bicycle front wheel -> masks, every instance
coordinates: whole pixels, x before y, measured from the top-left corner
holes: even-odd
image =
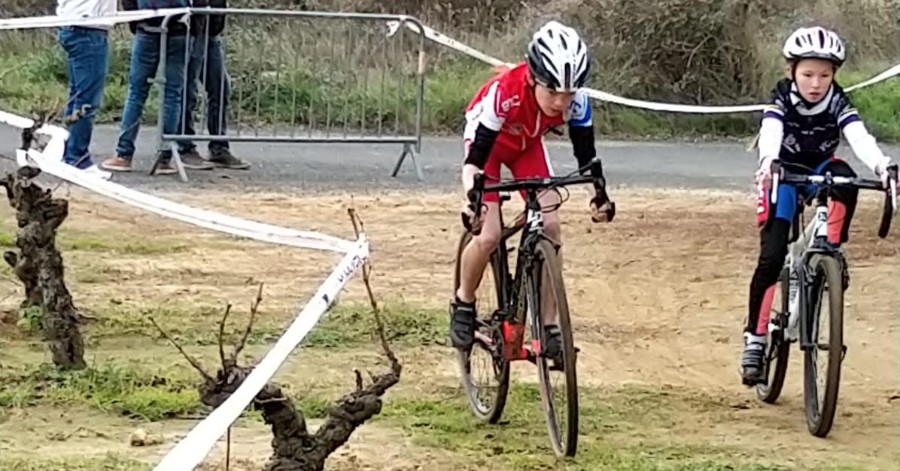
[[[541,390],[542,402],[553,447],[557,455],[574,456],[577,448],[578,428],[578,400],[576,366],[576,351],[574,344],[565,288],[563,281],[560,261],[556,250],[548,240],[542,239],[537,245],[535,259],[528,276],[528,307],[532,321],[533,331],[533,345]],[[560,355],[554,359],[546,357],[542,349],[547,343],[544,327],[544,306],[554,306],[557,324],[561,333]],[[553,383],[560,369],[562,384],[554,387]]]
[[[837,403],[843,355],[843,291],[841,269],[839,262],[832,256],[814,255],[809,262],[814,274],[810,292],[806,328],[811,345],[806,349],[804,367],[804,394],[807,423],[810,433],[818,437],[825,437],[832,427]],[[821,340],[821,334],[827,329],[820,329],[821,320],[828,320],[830,325],[827,330],[829,337],[827,341]],[[819,371],[820,353],[824,353],[825,371]],[[822,315],[822,307],[828,307],[829,316]],[[819,385],[820,379],[824,379],[824,385]]]

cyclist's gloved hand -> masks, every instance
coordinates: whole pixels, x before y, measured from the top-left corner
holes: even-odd
[[[774,156],[768,156],[763,158],[755,175],[757,184],[760,187],[766,190],[771,189],[772,182],[771,163],[778,157]]]
[[[470,203],[466,202],[461,213],[462,222],[466,230],[478,234],[483,225],[483,221],[487,210],[486,206],[482,205],[480,217],[476,225],[473,225],[475,214],[471,207]]]
[[[591,199],[590,204],[592,212],[592,220],[595,222],[609,222],[609,216],[608,212],[610,208],[610,204],[609,199],[596,196]]]

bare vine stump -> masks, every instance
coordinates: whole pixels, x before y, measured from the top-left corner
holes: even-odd
[[[257,394],[252,403],[255,410],[261,410],[265,423],[271,426],[273,437],[272,445],[273,453],[265,466],[264,471],[322,471],[328,457],[348,441],[354,431],[368,420],[382,411],[382,397],[387,390],[399,382],[402,368],[386,339],[383,323],[369,283],[368,265],[363,265],[363,276],[372,306],[378,336],[385,356],[389,362],[389,370],[381,375],[369,375],[372,383],[365,388],[362,376],[356,369],[356,389],[336,401],[328,408],[326,419],[314,434],[309,432],[302,411],[297,410],[291,398],[286,396],[278,386],[269,383]],[[230,313],[231,305],[226,308],[219,326],[218,344],[221,365],[214,378],[150,317],[153,324],[165,338],[175,346],[202,377],[203,381],[198,388],[201,400],[204,404],[214,408],[219,406],[239,388],[253,368],[238,365],[237,358],[252,330],[259,304],[262,299],[262,285],[250,311],[250,319],[242,337],[228,357],[224,351],[224,326]]]
[[[73,304],[72,298],[65,284],[63,259],[55,246],[55,239],[58,229],[68,215],[68,204],[66,200],[53,198],[51,192],[40,187],[32,181],[41,171],[32,167],[21,167],[15,175],[9,174],[0,183],[5,189],[10,205],[16,210],[17,226],[16,245],[20,252],[6,251],[3,259],[13,268],[16,275],[25,286],[26,298],[21,305],[22,309],[40,305],[43,312],[42,325],[45,339],[52,353],[53,364],[62,369],[85,369],[83,340],[79,328],[79,316]]]

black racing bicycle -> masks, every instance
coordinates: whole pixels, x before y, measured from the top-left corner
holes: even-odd
[[[785,379],[791,344],[797,342],[804,355],[804,397],[806,418],[809,432],[816,437],[825,437],[832,427],[837,403],[842,362],[848,349],[843,342],[843,323],[844,291],[849,279],[844,254],[827,241],[828,196],[834,188],[845,187],[885,192],[884,208],[878,235],[884,239],[888,234],[893,213],[897,210],[896,186],[897,166],[889,167],[890,190],[886,192],[881,181],[835,176],[828,172],[823,175],[808,175],[783,171],[781,162],[777,160],[772,164],[773,183],[771,200],[774,206],[777,201],[779,179],[788,183],[815,185],[814,197],[805,200],[799,195],[797,215],[792,223],[789,252],[776,286],[776,292],[781,298],[780,307],[773,303],[773,311],[769,321],[764,383],[755,386],[759,399],[767,403],[775,403],[781,392]],[[815,202],[815,217],[803,228],[803,205]],[[823,376],[818,368],[819,352],[824,354],[826,362]],[[827,332],[819,326],[822,320],[828,320],[827,341],[820,337]],[[823,306],[829,310],[827,317],[821,313]],[[820,379],[825,379],[820,388]]]
[[[475,218],[472,222],[475,231],[466,230],[459,239],[455,269],[454,294],[460,285],[460,263],[462,252],[474,235],[480,233],[478,221],[484,192],[501,192],[501,202],[510,200],[510,196],[502,192],[525,191],[525,209],[510,225],[501,224],[502,231],[498,246],[491,255],[485,271],[490,271],[490,281],[486,272],[481,283],[493,281],[493,293],[478,299],[497,302],[490,308],[478,308],[475,341],[471,349],[458,352],[462,381],[471,408],[476,416],[490,423],[496,423],[502,415],[508,394],[511,362],[527,360],[537,366],[543,407],[555,455],[574,456],[577,446],[578,424],[578,402],[576,368],[576,353],[558,250],[561,245],[544,234],[542,212],[556,210],[564,200],[553,208],[542,208],[539,201],[539,192],[576,184],[593,183],[598,208],[608,202],[606,217],[611,222],[615,215],[615,204],[609,200],[600,160],[596,157],[589,165],[590,175],[579,175],[588,165],[569,176],[501,181],[495,184],[485,184],[483,174],[477,175],[474,185],[468,196]],[[552,297],[561,336],[560,353],[550,358],[541,347],[546,344],[543,309],[549,300],[545,296]],[[473,377],[473,366],[479,363],[472,358],[484,353],[485,375],[488,382],[495,381],[495,386],[480,386]],[[514,274],[510,271],[508,239],[522,230]],[[551,372],[562,372],[564,388],[556,395],[551,382]],[[526,323],[530,323],[530,348],[524,339]]]

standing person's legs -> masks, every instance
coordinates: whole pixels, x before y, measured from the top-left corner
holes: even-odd
[[[205,83],[208,102],[207,115],[207,124],[210,135],[217,136],[227,136],[227,123],[230,88],[230,77],[227,72],[224,41],[220,35],[209,38],[208,47],[208,58]],[[209,148],[209,161],[219,167],[235,169],[248,169],[250,165],[232,154],[227,139],[210,141]]]
[[[159,63],[159,35],[139,31],[134,35],[129,73],[129,86],[115,156],[103,162],[102,167],[108,170],[119,171],[131,171],[133,158],[135,151],[135,141],[138,135],[141,121],[151,85],[150,81],[156,73]],[[160,169],[160,171],[172,173],[175,169]]]
[[[166,123],[170,123],[169,113],[174,111],[172,107],[177,105],[177,113],[173,131],[166,134],[177,134],[196,135],[193,126],[193,112],[197,99],[197,87],[196,82],[203,68],[205,60],[206,48],[204,43],[206,38],[203,34],[197,37],[191,36],[177,36],[169,38],[167,51],[166,74],[166,105],[164,113]],[[182,163],[186,169],[209,170],[213,168],[212,164],[203,160],[197,152],[194,142],[182,140],[177,142]],[[160,152],[165,156],[171,156],[171,150],[168,143]],[[184,64],[187,56],[188,63]]]
[[[69,94],[65,111],[67,116],[72,116],[75,112],[79,113],[77,120],[68,127],[69,135],[62,161],[78,168],[96,170],[89,151],[93,131],[94,119],[101,106],[106,77],[108,70],[108,34],[107,30],[67,26],[59,29],[59,41],[68,58]]]
[[[185,108],[179,116],[178,132],[187,135],[195,135],[195,131],[193,125],[193,111],[196,106],[198,86],[196,82],[200,76],[201,69],[204,65],[204,56],[206,49],[204,46],[205,37],[194,37],[191,41],[190,59],[187,70],[187,77],[185,95]],[[193,141],[189,140],[178,141],[179,152],[182,156],[192,153],[196,153],[196,146]]]

